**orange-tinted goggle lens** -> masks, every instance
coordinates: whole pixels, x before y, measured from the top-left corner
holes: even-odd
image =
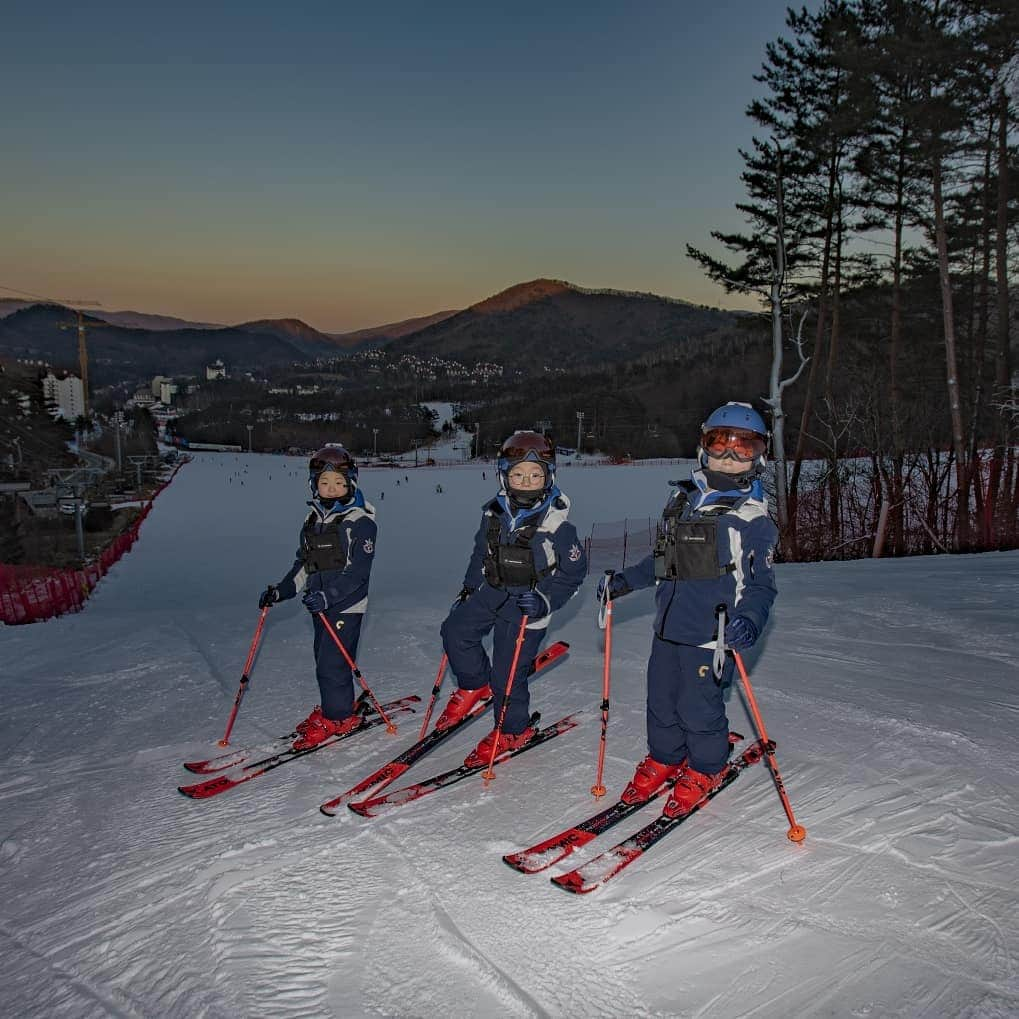
[[[748,430],[736,428],[714,428],[702,435],[701,446],[709,455],[720,458],[727,452],[731,452],[737,460],[750,461],[765,453],[766,445],[764,437]]]

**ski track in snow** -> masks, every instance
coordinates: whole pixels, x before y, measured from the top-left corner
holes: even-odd
[[[600,727],[589,723],[503,766],[489,790],[474,778],[375,820],[321,817],[316,808],[415,739],[420,716],[406,716],[395,739],[378,729],[275,771],[209,802],[178,797],[182,760],[209,756],[227,718],[257,616],[256,594],[289,566],[303,509],[303,466],[258,457],[197,458],[160,497],[136,547],[101,584],[84,614],[1,632],[5,710],[0,726],[0,1014],[31,1017],[435,1016],[467,1017],[964,1016],[983,1019],[1019,1015],[1019,808],[1011,733],[1017,712],[1014,621],[1019,613],[1019,554],[780,567],[775,623],[747,661],[792,802],[809,837],[794,847],[765,765],[758,765],[600,892],[574,898],[547,883],[628,835],[655,815],[651,806],[540,875],[517,875],[499,859],[603,808],[590,797]],[[457,590],[487,484],[471,469],[417,474],[396,490],[383,470],[362,472],[368,499],[384,484],[378,560],[358,660],[379,697],[429,693],[439,658],[437,627]],[[232,743],[239,748],[287,731],[315,700],[309,620],[297,601],[273,608]],[[615,615],[612,707],[605,782],[618,791],[643,753],[644,673],[653,605],[649,591],[621,600]],[[602,637],[595,628],[592,584],[554,620],[550,638],[571,641],[571,655],[532,685],[532,705],[546,720],[594,706],[600,697]],[[606,484],[603,470],[561,471],[578,527],[657,508],[676,469],[626,468],[628,485]],[[486,719],[414,768],[408,782],[456,765],[490,724]],[[245,466],[251,512],[243,517],[207,508],[229,502],[228,474]],[[732,728],[754,733],[739,694],[728,700]]]

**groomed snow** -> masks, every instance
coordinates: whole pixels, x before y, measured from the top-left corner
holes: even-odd
[[[179,762],[216,753],[256,620],[258,593],[290,565],[307,495],[303,460],[200,454],[160,496],[135,548],[100,585],[84,613],[0,634],[4,709],[0,729],[0,1015],[49,1017],[432,1016],[1013,1016],[1019,1013],[1019,869],[1016,762],[1019,554],[779,567],[780,598],[766,638],[747,660],[806,843],[795,846],[768,774],[758,766],[613,883],[586,898],[567,896],[541,875],[519,876],[499,860],[599,808],[588,791],[595,775],[602,659],[592,580],[554,621],[550,636],[572,642],[570,657],[534,683],[531,702],[547,721],[586,708],[582,727],[502,767],[488,791],[471,781],[376,820],[322,817],[316,807],[401,750],[417,733],[411,718],[394,738],[379,728],[209,801],[189,801],[175,791],[188,777]],[[429,692],[439,658],[438,627],[460,584],[481,503],[495,488],[472,467],[440,471],[364,470],[361,485],[378,508],[381,535],[359,665],[381,697]],[[310,619],[297,600],[273,608],[233,740],[238,747],[288,730],[315,702]],[[617,602],[606,785],[618,792],[643,752],[643,671],[649,645],[653,594],[648,590]],[[596,522],[657,513],[678,467],[562,468],[580,534]],[[454,765],[488,728],[482,721],[409,773],[412,779]],[[748,736],[754,731],[735,693],[729,721]],[[579,863],[614,841],[615,831],[570,858]],[[624,824],[620,837],[654,815],[651,809]]]

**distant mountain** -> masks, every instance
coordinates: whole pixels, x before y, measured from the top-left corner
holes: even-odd
[[[458,310],[445,310],[426,316],[417,317],[394,323],[363,329],[348,333],[329,334],[339,345],[347,347],[378,345],[416,332],[428,326],[442,321],[454,315],[458,314]]]
[[[384,344],[388,352],[453,358],[466,363],[492,361],[527,374],[543,372],[546,367],[578,367],[592,364],[632,360],[670,344],[730,335],[738,323],[736,314],[657,295],[613,290],[590,290],[560,280],[538,279],[511,287],[438,322]]]
[[[131,312],[90,312],[88,338],[93,380],[99,383],[161,374],[202,375],[204,365],[221,358],[234,371],[332,357],[369,346],[384,346],[390,353],[446,357],[468,364],[494,361],[517,373],[541,374],[548,368],[576,368],[633,360],[678,344],[710,343],[733,334],[739,315],[648,293],[586,289],[565,281],[541,278],[512,286],[463,310],[442,312],[342,334],[326,334],[295,318],[255,320],[232,326],[207,326],[165,316]],[[78,359],[75,331],[58,328],[74,319],[72,310],[56,304],[27,304],[22,300],[0,299],[0,355],[48,360],[58,366],[74,367]]]
[[[93,317],[117,325],[152,330],[168,330],[186,328],[211,329],[223,328],[221,324],[190,321],[170,316],[138,312],[129,310],[111,311],[96,309],[89,312]],[[20,310],[39,304],[39,301],[16,299],[0,298],[0,319]],[[72,309],[67,308],[69,313],[73,313]]]
[[[0,298],[0,319],[4,318],[13,313],[38,302],[9,298]]]
[[[335,346],[285,339],[276,335],[234,327],[207,329],[189,328],[152,330],[111,325],[93,315],[86,315],[92,381],[99,383],[146,378],[156,374],[177,375],[201,375],[206,364],[221,358],[232,371],[307,360],[309,347],[315,347],[319,356],[335,350]],[[75,330],[60,328],[72,318],[63,306],[36,304],[0,319],[0,355],[44,360],[61,367],[75,367],[77,363],[77,336]]]
[[[182,329],[217,329],[224,328],[223,324],[191,321],[171,316],[145,313],[127,310],[121,311],[111,311],[98,310],[91,312],[94,316],[115,325],[159,331]]]
[[[288,343],[321,355],[322,348],[336,345],[333,335],[320,332],[299,319],[289,318],[287,319],[269,319],[247,322],[236,325],[234,329],[246,332],[274,336]]]

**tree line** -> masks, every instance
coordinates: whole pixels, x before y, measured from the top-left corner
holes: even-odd
[[[786,35],[769,44],[758,79],[765,93],[746,110],[757,131],[743,156],[744,232],[714,231],[715,252],[689,245],[687,254],[728,291],[759,295],[772,321],[773,362],[767,398],[774,420],[775,483],[783,550],[789,558],[1015,547],[1019,497],[1013,365],[1010,343],[1010,259],[1015,254],[1017,187],[1016,116],[1018,5],[1010,0],[826,0],[817,12],[789,10]],[[821,450],[828,464],[821,472],[806,466],[811,450]],[[788,421],[783,397],[798,393],[799,416]]]

